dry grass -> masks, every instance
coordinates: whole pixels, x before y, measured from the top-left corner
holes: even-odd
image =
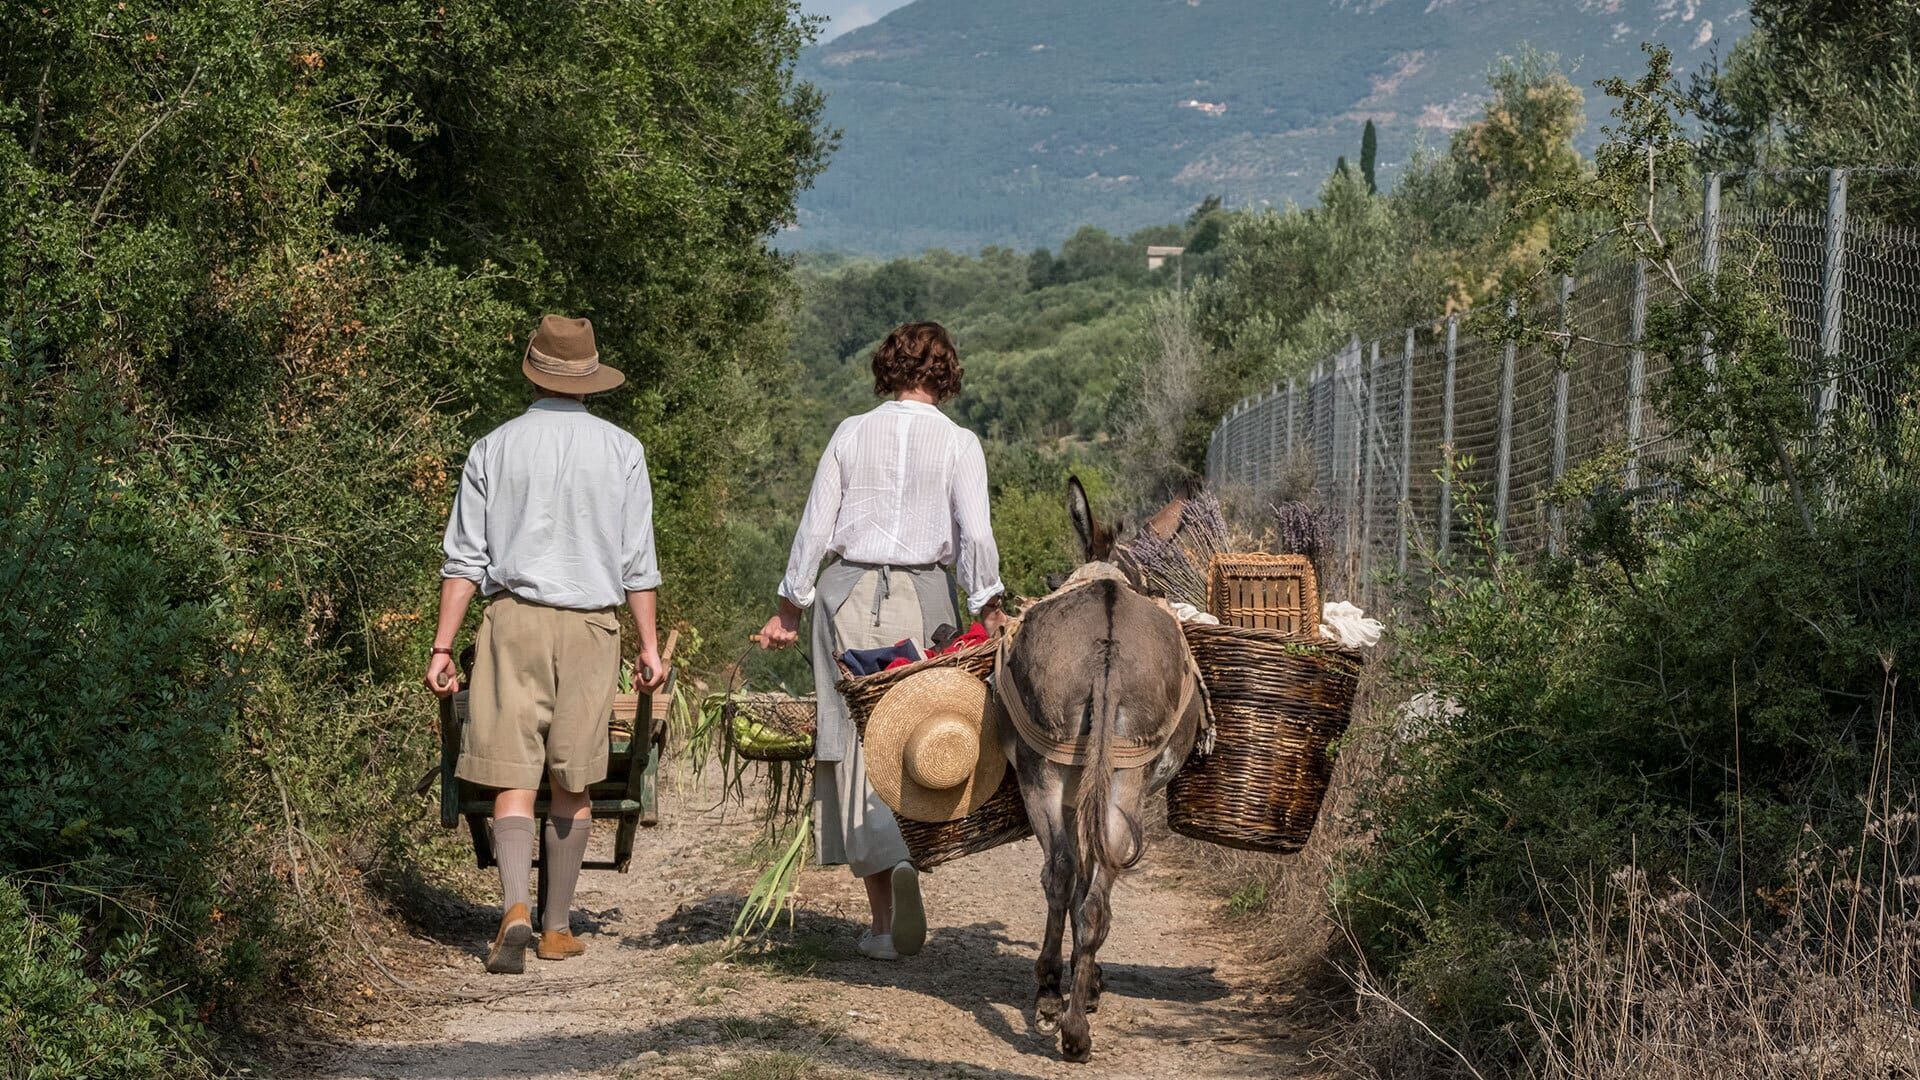
[[[1887,706],[1873,787],[1861,797],[1867,818],[1857,841],[1839,849],[1820,843],[1809,827],[1791,880],[1778,889],[1753,889],[1751,910],[1723,910],[1675,880],[1657,884],[1632,865],[1574,890],[1540,885],[1543,908],[1550,912],[1556,958],[1548,978],[1535,985],[1515,976],[1513,1048],[1502,1060],[1470,1060],[1419,1020],[1419,1011],[1361,965],[1348,974],[1356,1006],[1353,1021],[1342,1028],[1332,1058],[1348,1074],[1372,1078],[1519,1075],[1566,1080],[1920,1080],[1920,792],[1891,773]]]
[[[1547,983],[1523,992],[1518,1004],[1543,1048],[1533,1075],[1580,1080],[1625,1077],[1647,1080],[1920,1077],[1920,1015],[1913,998],[1920,981],[1920,878],[1912,873],[1831,875],[1831,864],[1809,858],[1784,904],[1785,924],[1762,935],[1680,887],[1658,894],[1638,870],[1620,870],[1576,908],[1577,922]],[[1887,855],[1900,845],[1911,860],[1913,815],[1909,811],[1898,826],[1886,821],[1873,841]]]
[[[1920,793],[1892,771],[1892,685],[1883,704],[1872,783],[1862,798],[1866,822],[1854,844],[1837,850],[1819,842],[1808,828],[1790,880],[1779,889],[1757,890],[1766,912],[1722,911],[1677,882],[1659,889],[1630,866],[1577,898],[1553,975],[1542,986],[1524,989],[1516,1003],[1542,1046],[1534,1075],[1583,1080],[1633,1076],[1634,1080],[1823,1080],[1835,1077],[1920,1079],[1920,812]]]

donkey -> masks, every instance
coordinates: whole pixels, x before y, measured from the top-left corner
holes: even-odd
[[[1078,1063],[1092,1056],[1088,1014],[1096,1011],[1103,980],[1096,956],[1109,930],[1111,888],[1120,875],[1139,861],[1146,845],[1140,816],[1146,798],[1169,782],[1196,742],[1204,707],[1177,622],[1164,610],[1110,571],[1029,609],[1000,669],[1000,696],[1017,695],[1030,724],[1056,745],[1084,736],[1081,764],[1066,765],[1031,745],[1015,724],[1002,724],[1002,746],[1014,766],[1023,798],[1044,854],[1042,881],[1048,904],[1047,924],[1036,967],[1035,1027],[1045,1033],[1060,1032],[1063,1056]],[[1068,509],[1087,564],[1106,563],[1112,553],[1114,533],[1096,522],[1079,481],[1069,480]],[[1061,949],[1068,916],[1073,928],[1070,999],[1063,1002]],[[1129,761],[1151,756],[1134,767],[1118,767],[1115,747],[1126,747]]]

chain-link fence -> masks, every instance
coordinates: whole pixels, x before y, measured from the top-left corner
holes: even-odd
[[[1545,495],[1569,469],[1615,449],[1627,489],[1638,489],[1659,466],[1690,451],[1652,408],[1650,393],[1666,372],[1664,362],[1640,349],[1648,314],[1699,278],[1737,267],[1762,269],[1777,284],[1793,355],[1807,366],[1807,407],[1823,417],[1849,400],[1882,417],[1898,406],[1890,364],[1920,336],[1920,230],[1848,217],[1848,170],[1815,173],[1827,179],[1824,206],[1779,201],[1764,189],[1768,174],[1715,174],[1706,179],[1697,211],[1673,246],[1672,267],[1614,261],[1563,281],[1559,296],[1530,315],[1535,325],[1571,325],[1579,330],[1562,355],[1561,344],[1470,334],[1459,315],[1369,340],[1356,340],[1306,373],[1242,400],[1222,418],[1209,443],[1206,475],[1215,488],[1240,487],[1266,499],[1310,483],[1313,497],[1341,512],[1326,572],[1336,590],[1365,597],[1385,570],[1405,572],[1421,550],[1441,553],[1468,541],[1470,527],[1453,505],[1463,485],[1471,485],[1508,549],[1552,550],[1563,541],[1562,525]],[[1463,468],[1444,470],[1448,450]]]

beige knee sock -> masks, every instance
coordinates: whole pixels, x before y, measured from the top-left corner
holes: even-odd
[[[541,854],[548,874],[548,890],[547,903],[541,914],[542,930],[564,931],[569,929],[570,911],[573,897],[591,833],[591,819],[562,818],[550,816],[546,819]]]
[[[492,826],[492,841],[503,893],[503,908],[510,908],[515,904],[529,905],[529,876],[533,855],[534,821],[527,817],[494,818]]]

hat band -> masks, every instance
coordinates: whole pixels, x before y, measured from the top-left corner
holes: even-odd
[[[532,366],[541,373],[558,377],[577,378],[593,374],[599,367],[597,352],[581,360],[565,360],[545,354],[533,345],[529,343],[527,355]]]

